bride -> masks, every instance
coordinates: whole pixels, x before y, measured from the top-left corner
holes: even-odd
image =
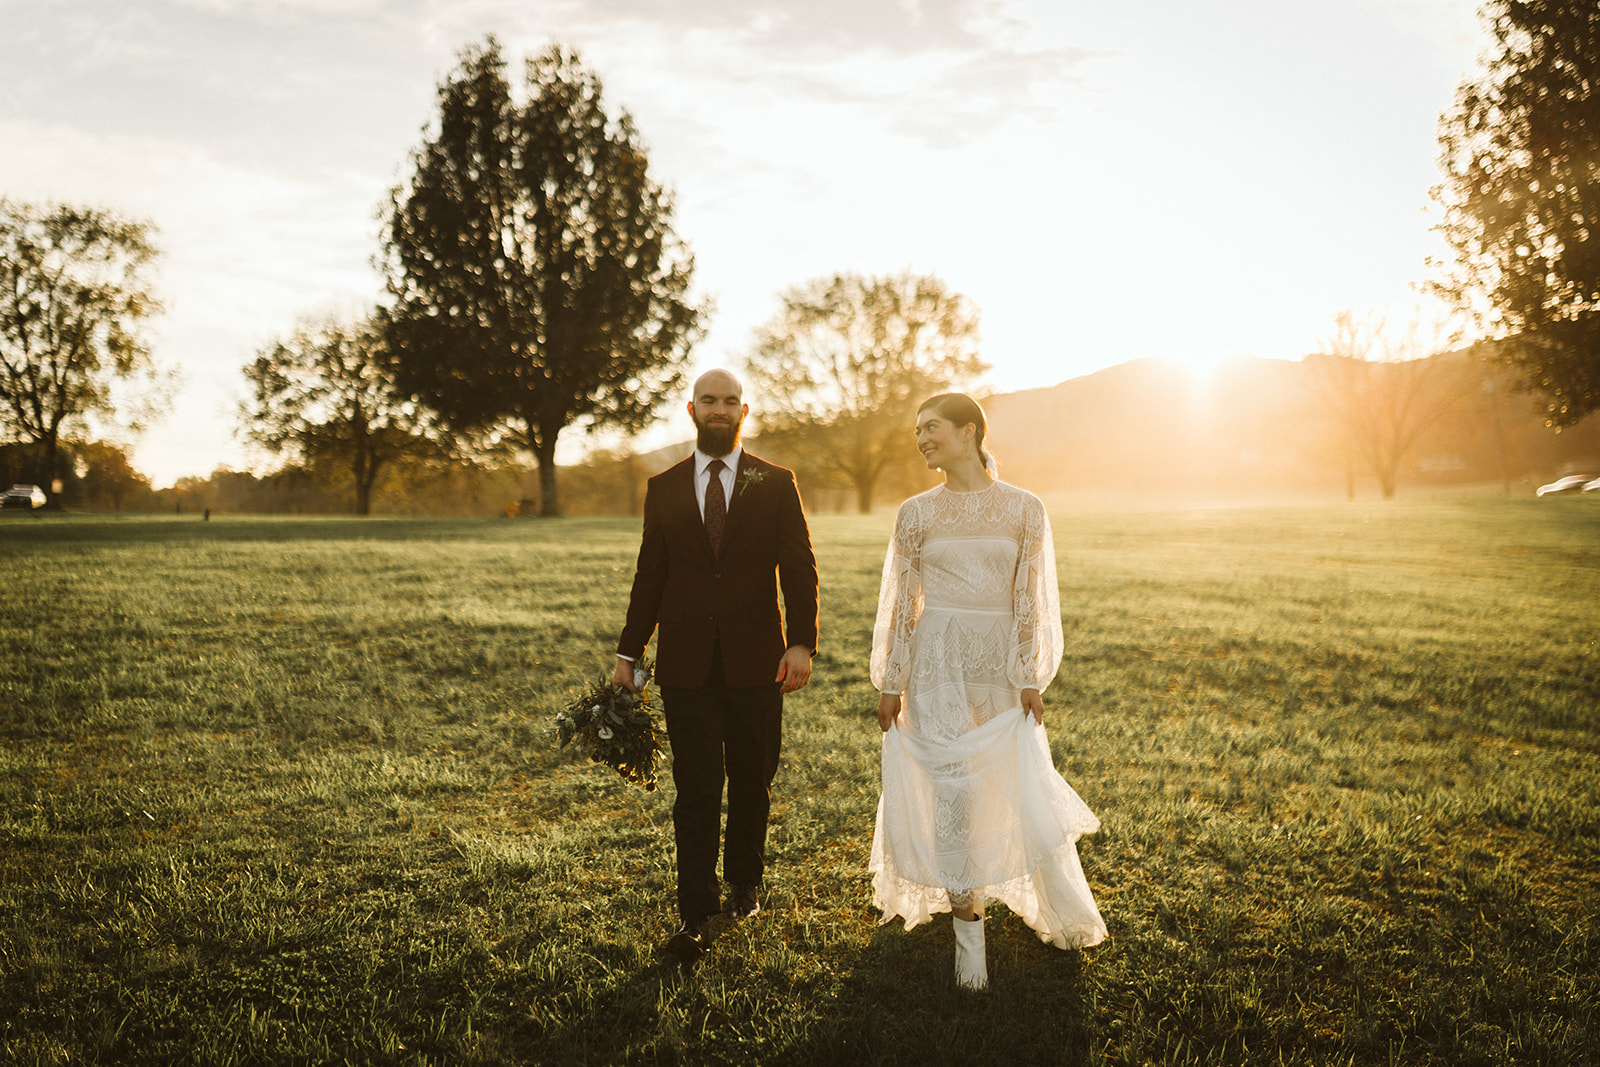
[[[977,402],[960,393],[931,397],[917,413],[916,439],[929,467],[943,471],[945,484],[905,501],[898,512],[882,578],[869,670],[881,695],[877,711],[882,740],[882,789],[869,870],[883,923],[899,915],[908,931],[946,909],[954,913],[957,982],[966,988],[987,989],[983,918],[984,900],[1000,900],[1045,941],[1059,948],[1095,946],[1107,933],[1079,862],[1075,840],[1098,829],[1099,820],[1054,768],[1044,730],[1042,693],[1060,667],[1063,645],[1052,537],[1043,505],[1034,495],[996,480],[993,461],[983,446],[987,420]]]

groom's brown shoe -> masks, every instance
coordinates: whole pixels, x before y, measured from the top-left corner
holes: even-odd
[[[665,952],[685,963],[695,961],[705,950],[708,944],[704,922],[697,924],[687,923],[669,938],[664,947]]]
[[[730,899],[727,911],[736,919],[746,918],[756,915],[760,910],[758,886],[743,884],[733,884],[730,888]]]

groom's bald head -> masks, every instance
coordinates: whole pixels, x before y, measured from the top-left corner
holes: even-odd
[[[722,368],[715,368],[704,373],[694,382],[692,397],[697,399],[708,392],[721,395],[734,395],[742,399],[742,384],[732,372]]]
[[[737,447],[742,422],[749,409],[742,401],[742,385],[737,377],[727,370],[719,368],[705,372],[696,380],[688,409],[697,429],[697,444],[701,450],[712,456],[727,455]]]

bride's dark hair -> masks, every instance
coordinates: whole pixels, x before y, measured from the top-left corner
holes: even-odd
[[[997,465],[993,457],[984,446],[987,427],[986,417],[980,405],[968,395],[954,392],[939,394],[929,398],[919,407],[918,412],[932,409],[956,426],[975,425],[975,442],[981,463],[991,476],[997,476]]]

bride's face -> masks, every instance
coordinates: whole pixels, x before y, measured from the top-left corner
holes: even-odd
[[[970,424],[958,427],[939,413],[936,409],[928,408],[919,413],[915,430],[918,450],[923,454],[929,469],[947,469],[951,464],[964,457],[975,456],[976,450],[974,444],[975,428]]]

